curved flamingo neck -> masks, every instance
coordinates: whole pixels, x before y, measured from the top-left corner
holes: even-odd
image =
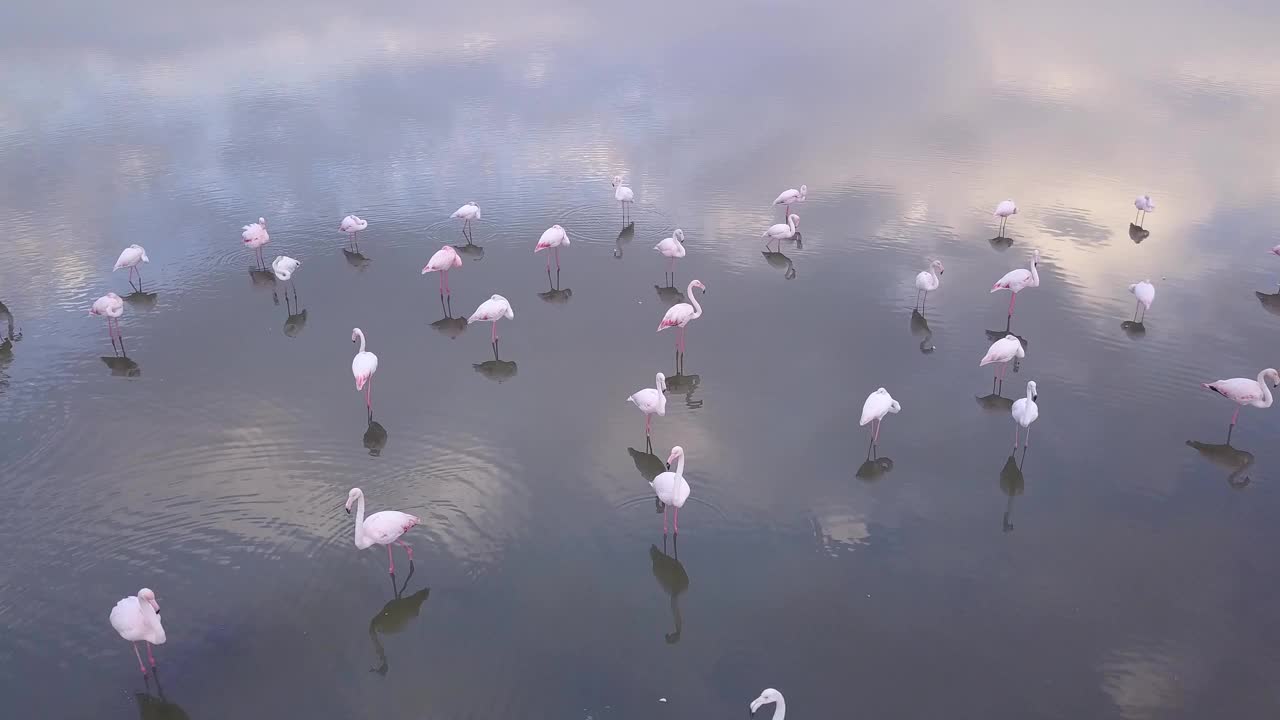
[[[364,535],[365,502],[362,492],[357,498],[357,511],[355,520],[354,537],[356,544],[359,545]]]
[[[785,701],[779,694],[779,698],[775,704],[775,710],[771,720],[784,720],[786,710]]]
[[[695,311],[691,319],[700,317],[702,313],[702,309],[696,297],[693,293],[696,280],[694,280],[687,286],[686,294]]]
[[[366,344],[365,337],[362,330],[357,329],[356,333],[359,337],[360,344],[359,347],[359,352],[362,353],[366,351]],[[363,508],[363,497],[361,497],[361,508]]]
[[[664,391],[664,376],[660,373],[655,376],[655,386],[660,394]]]
[[[1271,406],[1273,402],[1273,396],[1267,381],[1268,371],[1264,369],[1258,376],[1257,381],[1261,388],[1263,399],[1263,403],[1258,407],[1266,408]]]
[[[794,215],[789,215],[787,223],[793,236],[796,231],[796,223]]]
[[[685,456],[682,451],[678,458],[677,462],[676,473],[675,473],[678,478],[682,478],[685,462]]]
[[[1027,387],[1026,398],[1029,402],[1034,402],[1033,397],[1033,393],[1030,387]]]
[[[1038,264],[1039,258],[1035,257],[1032,262],[1030,268],[1032,279],[1032,285],[1038,287],[1040,283],[1040,278],[1038,272]]]

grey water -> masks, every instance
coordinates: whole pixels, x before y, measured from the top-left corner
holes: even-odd
[[[1280,66],[1273,41],[1280,8],[1263,2],[856,2],[442,3],[439,2],[19,3],[0,26],[0,492],[9,500],[0,532],[0,696],[13,717],[570,718],[739,717],[764,687],[782,690],[792,717],[1178,718],[1275,716],[1279,710],[1277,409],[1245,408],[1227,443],[1231,404],[1198,384],[1278,365],[1280,192]],[[419,514],[412,577],[398,548],[393,579],[381,547],[357,552],[343,501],[359,485],[370,506]],[[163,698],[106,620],[113,603],[147,585],[156,591],[169,641],[156,649]],[[677,443],[686,449],[692,496],[670,538],[647,483]],[[239,227],[266,216],[273,241],[264,250],[302,260],[293,288],[253,269]],[[672,334],[657,323],[695,277],[708,286],[679,373]],[[799,238],[766,251],[760,232],[783,219],[772,198],[804,182]],[[663,371],[672,389],[647,452],[642,414],[623,400]],[[1027,453],[1014,453],[1009,405],[1036,379],[1040,411]],[[349,373],[356,326],[379,357],[370,417]],[[1008,327],[1028,352],[1000,386],[977,361]],[[1023,292],[1007,326],[1007,297],[987,290],[1039,249],[1041,286]],[[873,450],[859,419],[863,399],[880,386],[901,402]],[[494,292],[514,305],[495,354],[487,327],[460,322]],[[126,297],[122,353],[87,307],[108,290]],[[445,243],[463,253],[446,303],[420,267]],[[573,233],[556,279],[532,245],[553,222]],[[940,287],[916,314],[913,278],[934,257],[946,264]],[[139,292],[111,264],[132,242],[148,248]],[[679,226],[688,236],[671,284],[653,245]],[[1157,301],[1138,325],[1128,284],[1153,281]],[[370,221],[353,251],[336,226],[350,212]],[[636,195],[625,225],[609,179],[621,173]],[[471,199],[484,209],[470,236],[448,214]],[[1000,239],[990,210],[1007,197],[1020,205]],[[1138,228],[1132,199],[1146,192],[1158,205]]]

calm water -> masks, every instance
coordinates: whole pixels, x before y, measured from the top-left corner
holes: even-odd
[[[15,339],[0,355],[0,489],[10,500],[0,532],[0,697],[17,717],[597,718],[734,717],[767,685],[785,692],[793,717],[1130,718],[1267,717],[1280,712],[1275,442],[1280,413],[1246,408],[1227,448],[1230,405],[1195,384],[1277,365],[1279,310],[1280,259],[1266,256],[1280,221],[1280,71],[1272,37],[1280,14],[1270,3],[932,3],[520,3],[418,7],[412,3],[233,3],[178,9],[154,2],[119,11],[86,3],[30,3],[0,27],[0,206],[4,219],[0,330]],[[653,245],[678,225],[689,234],[676,285],[699,277],[709,288],[665,417],[655,419],[655,454],[684,445],[693,497],[682,513],[678,560],[649,493],[642,416],[622,398],[675,367],[672,335],[653,332],[670,299]],[[448,213],[470,199],[484,208],[463,268],[451,274],[453,317],[499,291],[515,306],[495,361],[487,329],[444,322],[434,279],[418,271],[440,244],[467,244]],[[342,502],[354,484],[379,508],[417,513],[415,574],[389,580],[380,548],[356,552]],[[165,700],[146,692],[128,646],[106,623],[113,602],[145,585],[157,589],[170,642],[158,649]],[[1007,297],[986,290],[1040,249],[1042,286],[1023,295],[1012,323],[1029,352],[997,397],[978,359],[1004,327]],[[128,358],[117,357],[88,305],[105,291],[129,292],[114,257],[134,240],[152,257],[122,322]],[[250,270],[238,227],[265,214],[274,240],[265,252],[299,257],[298,300]],[[771,198],[807,182],[800,241],[763,255],[760,230],[782,219]],[[351,327],[362,326],[379,358],[372,426],[350,378]],[[1028,454],[1013,458],[1007,403],[1035,378],[1041,411]],[[869,462],[861,402],[882,385],[902,403]],[[574,234],[554,293],[532,244],[555,221]],[[932,256],[947,266],[924,320],[912,316],[913,278]],[[357,256],[344,253],[337,223],[350,211],[370,219]],[[608,180],[621,172],[635,191],[634,227],[624,229]],[[1153,279],[1157,302],[1138,331],[1128,283]],[[1020,202],[1005,243],[995,243],[990,207],[1007,196]],[[1132,197],[1148,191],[1158,202],[1139,244],[1131,235]]]

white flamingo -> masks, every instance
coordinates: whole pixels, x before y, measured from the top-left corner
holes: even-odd
[[[750,703],[750,713],[753,717],[757,710],[763,705],[771,703],[775,704],[775,710],[771,720],[784,720],[786,710],[784,697],[777,689],[769,688],[763,691],[757,698]]]
[[[123,299],[112,291],[95,301],[89,311],[90,315],[105,317],[107,321],[108,332],[114,348],[116,338],[120,337],[122,346],[123,342],[119,327],[119,318],[123,315],[124,307]]]
[[[697,299],[693,294],[693,288],[702,289],[705,294],[707,288],[700,280],[694,279],[689,283],[686,293],[689,303],[678,303],[667,310],[657,329],[658,333],[669,327],[679,327],[676,343],[678,353],[683,354],[685,347],[685,331],[688,323],[702,315],[702,308]]]
[[[980,367],[996,363],[1001,364],[1001,370],[997,376],[1002,380],[1010,361],[1025,357],[1025,350],[1017,337],[1010,334],[994,342],[980,362]]]
[[[535,247],[535,253],[550,249],[554,252],[557,270],[561,269],[558,253],[560,246],[570,246],[570,241],[567,232],[562,226],[557,223],[543,232]],[[550,271],[551,256],[550,253],[547,257],[547,271]]]
[[[667,389],[664,373],[658,372],[656,376],[655,387],[642,389],[625,398],[634,405],[645,414],[645,433],[648,438],[651,433],[651,415],[665,416],[666,400],[665,393]]]
[[[350,489],[345,506],[346,512],[350,515],[352,503],[357,504],[354,531],[354,543],[357,548],[363,550],[375,544],[386,546],[389,560],[389,573],[394,574],[394,562],[390,544],[397,543],[406,550],[412,571],[413,561],[412,548],[400,539],[403,534],[422,521],[418,517],[394,510],[380,511],[365,518],[365,507],[364,494],[359,487]]]
[[[1033,257],[1030,264],[1030,269],[1018,269],[1011,271],[998,280],[993,286],[990,293],[1006,290],[1011,291],[1011,298],[1008,310],[1008,315],[1011,319],[1014,309],[1017,293],[1027,288],[1040,286],[1040,277],[1038,273],[1038,264],[1040,260],[1040,254],[1037,248],[1033,253]]]
[[[257,222],[242,227],[242,238],[244,245],[255,252],[259,261],[260,266],[265,267],[265,261],[262,256],[261,248],[270,242],[269,234],[267,231],[267,222],[264,218],[260,217]]]
[[[766,243],[767,248],[770,242],[777,241],[780,249],[781,241],[793,238],[797,231],[798,223],[800,219],[798,215],[789,213],[786,224],[774,224],[763,232],[761,236],[767,238]]]
[[[124,640],[132,642],[140,669],[144,676],[148,673],[137,647],[136,643],[142,641],[147,644],[148,658],[153,669],[156,665],[151,646],[165,644],[166,634],[161,622],[159,606],[153,591],[147,588],[141,588],[136,595],[119,600],[110,612],[109,619],[111,624]]]
[[[998,203],[993,215],[1000,218],[1000,223],[997,237],[1003,237],[1005,230],[1008,218],[1018,212],[1016,204],[1012,199],[1007,199]]]
[[[1256,381],[1246,378],[1234,378],[1207,383],[1202,383],[1202,387],[1209,389],[1236,403],[1242,407],[1247,405],[1259,408],[1269,408],[1273,402],[1273,396],[1268,385],[1268,379],[1273,387],[1280,387],[1280,375],[1275,368],[1266,368],[1259,373]],[[1240,408],[1236,408],[1229,427],[1228,443],[1230,440],[1230,433],[1237,421]]]
[[[144,248],[136,244],[132,244],[121,253],[113,268],[113,272],[123,268],[130,268],[129,280],[132,281],[133,274],[137,273],[138,277],[139,287],[141,286],[141,280],[139,266],[143,263],[149,263],[149,259]]]
[[[484,301],[468,319],[468,324],[476,322],[493,322],[491,337],[492,342],[496,345],[498,338],[496,327],[498,320],[502,318],[513,319],[514,315],[513,309],[507,299],[501,295],[495,293],[488,300]]]
[[[378,367],[378,359],[375,354],[366,350],[366,340],[363,331],[359,328],[353,328],[351,338],[353,343],[359,342],[359,350],[353,359],[351,367],[357,390],[365,389],[367,410],[371,413],[371,380]]]
[[[621,204],[623,212],[624,218],[627,216],[629,207],[634,201],[634,194],[631,188],[624,185],[622,176],[613,176],[612,185],[615,189],[615,199]]]
[[[1037,391],[1037,385],[1035,381],[1027,381],[1026,396],[1015,401],[1011,408],[1011,414],[1015,422],[1015,439],[1014,450],[1019,447],[1019,432],[1024,427],[1027,431],[1023,446],[1029,446],[1029,434],[1030,426],[1038,418]]]
[[[432,256],[422,270],[422,274],[437,272],[441,273],[439,283],[441,296],[451,293],[448,283],[448,273],[450,269],[462,267],[462,258],[453,247],[446,244]]]
[[[1140,322],[1145,319],[1145,312],[1149,310],[1154,301],[1155,295],[1155,289],[1153,284],[1148,280],[1144,280],[1128,286],[1129,291],[1136,296],[1137,302],[1135,309],[1134,320]],[[1142,319],[1138,320],[1138,305],[1142,305]]]
[[[1149,195],[1144,195],[1135,198],[1134,205],[1136,209],[1134,223],[1140,227],[1145,221],[1145,214],[1152,212],[1156,209],[1156,205]],[[1140,223],[1138,216],[1140,212],[1142,215],[1142,220]]]
[[[681,446],[674,446],[667,460],[668,471],[657,475],[650,483],[657,497],[664,505],[664,536],[667,532],[666,512],[665,506],[674,506],[673,532],[678,535],[678,512],[690,495],[690,487],[683,475],[685,456],[685,452]],[[671,462],[677,462],[675,472],[670,471]]]
[[[869,395],[864,403],[860,420],[860,426],[865,426],[869,423],[874,422],[872,444],[877,445],[881,422],[887,414],[900,412],[901,407],[898,401],[894,400],[885,388],[881,387]]]
[[[788,217],[791,213],[790,208],[791,205],[805,202],[807,194],[807,185],[802,184],[799,189],[788,189],[779,194],[772,204],[777,205],[781,205],[785,207],[785,212]]]
[[[349,242],[355,247],[358,238],[358,232],[364,230],[369,226],[367,221],[355,215],[348,215],[343,218],[339,226],[340,231],[347,233]]]
[[[276,256],[271,263],[271,267],[274,274],[277,279],[283,282],[287,282],[291,280],[293,274],[300,266],[300,261],[288,256]]]
[[[464,231],[470,228],[471,221],[481,219],[482,216],[480,207],[474,201],[470,201],[457,209],[450,217],[452,219],[462,219],[464,222]]]
[[[918,273],[915,279],[915,285],[918,289],[916,302],[918,307],[922,305],[921,296],[921,292],[923,292],[923,302],[927,304],[927,296],[928,292],[937,290],[940,285],[940,277],[944,272],[944,267],[942,261],[934,259],[930,262],[929,269]]]
[[[662,240],[653,248],[658,252],[669,260],[668,273],[674,273],[674,259],[686,257],[686,250],[684,244],[685,233],[682,229],[678,228],[673,231],[673,236]]]

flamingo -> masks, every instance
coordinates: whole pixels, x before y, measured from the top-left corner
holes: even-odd
[[[996,376],[1003,380],[1009,362],[1017,358],[1025,358],[1025,351],[1021,343],[1016,336],[1010,334],[994,342],[980,362],[980,367],[990,364],[997,363],[1002,364],[1001,372]]]
[[[138,275],[139,288],[141,285],[141,280],[139,266],[142,263],[149,263],[149,259],[144,248],[136,244],[132,244],[121,253],[113,268],[113,272],[122,268],[130,268],[129,279],[132,282],[132,277],[135,271]]]
[[[1206,383],[1202,383],[1202,387],[1209,389],[1242,406],[1249,405],[1260,408],[1269,408],[1273,402],[1273,396],[1266,383],[1270,379],[1272,387],[1280,387],[1280,375],[1275,368],[1266,368],[1259,373],[1256,381],[1245,378],[1235,378]],[[1229,443],[1230,433],[1237,421],[1240,408],[1237,408],[1231,420],[1228,437]]]
[[[371,380],[378,367],[378,359],[375,354],[366,350],[366,341],[363,331],[358,328],[353,328],[351,338],[353,343],[359,342],[359,350],[353,359],[351,367],[357,390],[365,389],[367,409],[371,412]]]
[[[555,256],[557,270],[560,270],[560,265],[558,253],[560,245],[569,246],[570,242],[567,232],[562,226],[556,224],[544,231],[541,236],[535,247],[535,253],[548,249],[553,249]],[[551,258],[549,254],[547,260],[547,271],[550,272],[550,266]]]
[[[668,309],[657,328],[658,333],[668,327],[679,327],[676,342],[677,350],[680,354],[684,354],[685,344],[685,330],[689,322],[700,317],[702,313],[702,308],[697,299],[693,294],[693,289],[698,288],[706,292],[706,287],[700,280],[694,279],[689,284],[686,291],[686,296],[691,303],[679,303]]]
[[[389,573],[394,575],[394,562],[390,544],[396,543],[403,547],[408,555],[411,571],[413,567],[413,553],[411,547],[400,539],[403,534],[421,522],[420,518],[398,511],[390,510],[377,512],[366,518],[364,495],[359,487],[350,489],[345,506],[346,512],[350,515],[352,503],[357,503],[354,531],[354,543],[357,548],[363,550],[375,544],[386,546],[389,560]]]
[[[667,389],[664,373],[658,372],[656,376],[655,387],[642,389],[627,397],[626,400],[634,404],[639,410],[645,414],[645,433],[648,438],[651,433],[651,415],[665,416],[666,400],[665,393]]]
[[[95,301],[89,311],[92,316],[106,316],[108,330],[114,349],[116,337],[120,337],[122,346],[123,341],[119,328],[119,318],[123,315],[124,305],[122,298],[113,292],[109,292]]]
[[[615,199],[621,204],[624,217],[625,218],[627,214],[629,204],[633,204],[634,200],[634,194],[631,188],[624,185],[622,176],[614,176],[611,186],[615,187]]]
[[[514,313],[508,300],[500,294],[494,294],[488,300],[484,301],[468,319],[468,324],[480,321],[487,321],[493,323],[491,336],[492,342],[496,345],[498,338],[496,327],[498,320],[503,317],[514,319]]]
[[[470,228],[471,221],[481,219],[481,209],[473,200],[458,208],[449,218],[464,220],[464,232]]]
[[[894,400],[885,388],[881,387],[868,396],[864,404],[859,425],[864,426],[874,421],[872,444],[877,444],[881,422],[887,414],[900,412],[901,407],[898,401]]]
[[[110,612],[109,619],[111,624],[124,640],[132,642],[142,675],[147,675],[148,671],[142,660],[136,644],[139,640],[147,643],[148,657],[152,669],[157,665],[150,646],[165,644],[166,636],[159,613],[160,609],[154,593],[151,589],[141,588],[136,596],[126,597],[118,601]]]
[[[670,505],[675,507],[673,525],[674,533],[678,535],[678,509],[683,506],[690,494],[690,487],[683,475],[685,456],[683,448],[679,446],[674,446],[667,460],[668,471],[659,474],[649,483],[660,501],[664,504],[664,537],[667,533],[666,512],[665,506]],[[677,462],[676,470],[672,473],[670,469],[672,461]]]
[[[1278,246],[1273,247],[1269,252],[1276,255],[1280,255],[1280,245],[1276,245]]]
[[[355,247],[358,237],[358,232],[364,230],[369,226],[367,221],[355,215],[349,215],[344,217],[340,223],[339,230],[348,234],[348,238],[350,243]]]
[[[274,274],[277,279],[283,282],[288,282],[301,264],[300,261],[288,256],[276,256],[271,263],[271,267]]]
[[[766,248],[770,242],[777,241],[780,249],[781,241],[785,239],[792,239],[796,233],[798,223],[800,219],[798,215],[789,213],[786,224],[774,224],[763,232],[761,237],[766,237]]]
[[[1149,194],[1137,197],[1134,201],[1134,205],[1136,209],[1134,223],[1141,227],[1141,224],[1138,220],[1138,214],[1142,213],[1142,222],[1144,223],[1146,214],[1155,210],[1156,206]]]
[[[920,306],[921,301],[920,295],[922,291],[924,295],[923,300],[927,303],[927,296],[928,292],[937,290],[940,285],[940,277],[944,272],[944,267],[942,262],[935,259],[930,262],[929,269],[921,272],[915,277],[915,284],[918,290],[917,297],[917,306]]]
[[[1037,385],[1035,381],[1027,381],[1026,396],[1015,401],[1011,409],[1011,414],[1015,422],[1015,440],[1014,449],[1018,449],[1020,429],[1026,428],[1027,432],[1023,446],[1029,448],[1029,431],[1031,424],[1038,418],[1037,391]]]
[[[1154,285],[1148,279],[1128,286],[1129,291],[1137,297],[1137,303],[1135,306],[1135,321],[1141,322],[1138,318],[1138,303],[1143,307],[1142,315],[1144,320],[1146,311],[1149,310],[1154,301],[1155,293]]]
[[[267,229],[267,222],[264,218],[260,217],[256,223],[252,223],[243,227],[242,237],[244,245],[256,252],[260,265],[265,266],[265,262],[262,256],[261,248],[270,242],[270,238]]]
[[[1040,283],[1040,277],[1038,273],[1038,264],[1040,260],[1040,254],[1038,249],[1034,251],[1029,270],[1020,268],[1007,273],[994,284],[990,293],[1006,290],[1011,291],[1011,299],[1008,311],[1008,315],[1011,319],[1014,309],[1017,293],[1029,287],[1038,287]]]
[[[1017,214],[1017,207],[1015,202],[1011,199],[1007,199],[998,203],[993,215],[997,217],[1001,218],[997,237],[1003,237],[1008,217]]]
[[[462,258],[453,247],[447,244],[432,255],[427,264],[420,273],[424,275],[430,272],[440,272],[440,293],[441,297],[447,294],[451,294],[448,284],[448,272],[451,268],[462,267]]]
[[[662,240],[653,248],[669,260],[668,273],[674,273],[674,259],[686,257],[686,250],[683,243],[685,235],[682,229],[676,228],[673,233],[673,236]]]
[[[782,694],[777,689],[769,688],[763,691],[757,698],[750,703],[750,713],[753,717],[760,706],[771,703],[775,703],[775,710],[771,720],[784,720],[786,711],[785,702]]]
[[[772,204],[785,206],[785,213],[790,216],[790,205],[805,202],[807,194],[807,185],[802,184],[798,190],[793,188],[782,191]]]

